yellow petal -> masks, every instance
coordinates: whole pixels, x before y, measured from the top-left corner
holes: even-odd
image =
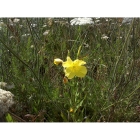
[[[80,66],[86,64],[86,62],[78,59],[77,58],[74,62],[74,65]]]
[[[65,75],[68,79],[72,79],[75,75],[75,71],[74,73],[72,67],[67,67],[69,68],[64,69]]]
[[[73,73],[67,73],[66,75],[68,79],[70,79],[74,78],[75,74]]]
[[[63,62],[62,66],[65,67],[70,67],[73,63],[73,62],[69,56],[68,55],[67,60],[66,62]]]
[[[87,72],[87,68],[84,66],[79,66],[77,71],[75,71],[75,75],[78,77],[84,77],[85,76]]]

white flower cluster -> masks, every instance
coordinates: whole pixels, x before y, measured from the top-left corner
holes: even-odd
[[[45,37],[49,32],[49,30],[46,30],[43,34]]]
[[[103,34],[101,38],[101,39],[106,40],[109,38],[109,37],[104,34]]]
[[[83,25],[90,24],[94,24],[93,20],[91,19],[93,18],[75,18],[70,21],[71,25]]]
[[[132,22],[133,18],[123,18],[122,24],[126,24],[124,23],[130,24]]]
[[[13,105],[14,101],[13,102],[13,97],[14,95],[9,91],[5,91],[7,90],[0,89],[0,117],[2,117],[7,111],[8,113],[9,107],[11,107]]]
[[[16,18],[12,21],[15,23],[17,23],[21,20]]]

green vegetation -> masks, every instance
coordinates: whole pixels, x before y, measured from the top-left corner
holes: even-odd
[[[15,105],[10,110],[6,120],[15,122],[19,121],[34,122],[128,122],[136,122],[140,121],[140,75],[140,19],[133,19],[131,24],[121,24],[119,18],[108,18],[108,21],[104,18],[100,18],[100,23],[84,25],[69,25],[70,18],[21,18],[19,22],[13,22],[6,18],[4,18],[0,29],[0,80],[9,83],[14,83],[15,88],[9,90],[14,94]],[[61,66],[54,65],[54,59],[59,58],[65,61],[69,50],[72,61],[76,59],[79,46],[81,46],[81,50],[78,58],[85,61],[88,72],[84,78],[80,78],[76,77],[67,81],[67,83],[63,83],[64,74],[63,69]],[[103,38],[103,34],[110,38]],[[93,18],[94,22],[97,19]]]

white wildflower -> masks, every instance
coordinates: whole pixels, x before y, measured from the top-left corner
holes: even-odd
[[[0,31],[3,27],[7,27],[6,26],[2,20],[0,23]]]
[[[30,36],[30,34],[23,34],[22,37]]]
[[[21,20],[16,18],[12,21],[15,23],[17,23]]]
[[[101,38],[101,39],[106,40],[109,38],[109,37],[103,34]]]
[[[10,18],[9,20],[9,24],[10,26],[14,26],[14,24],[12,20]]]
[[[6,113],[8,112],[9,108],[10,107],[14,104],[13,97],[15,96],[9,91],[5,91],[7,90],[0,89],[0,117],[1,117]]]
[[[96,17],[95,19],[98,20],[96,19],[100,19],[100,17]]]
[[[42,27],[44,28],[48,26],[46,25],[45,23]]]
[[[85,43],[83,44],[85,48],[89,48],[90,47],[89,44]]]
[[[38,25],[36,24],[31,24],[32,27],[36,27]]]
[[[120,36],[116,38],[121,39],[122,39],[122,36]]]
[[[19,25],[20,28],[24,27],[22,26],[24,25]]]
[[[16,38],[13,36],[8,37],[11,39]]]
[[[95,23],[99,23],[101,21],[99,20],[95,20]]]
[[[0,82],[0,88],[5,87],[6,87],[7,83],[5,82]]]
[[[93,20],[91,19],[93,18],[75,18],[70,21],[71,25],[83,25],[90,24],[94,24]]]
[[[30,48],[34,48],[34,45],[31,45]]]
[[[124,23],[130,24],[132,22],[133,18],[123,18],[122,24],[126,24]]]
[[[49,32],[49,30],[46,30],[43,34],[45,37]]]
[[[3,21],[2,20],[0,23],[0,27],[6,26],[5,25]]]

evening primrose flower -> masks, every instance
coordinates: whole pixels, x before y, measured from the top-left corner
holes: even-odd
[[[54,60],[54,64],[59,65],[57,64],[63,63],[63,60],[62,60],[58,58],[57,58],[55,59]]]
[[[71,59],[68,55],[67,57],[67,61],[62,63],[62,65],[64,68],[65,76],[69,78],[67,79],[72,79],[74,76],[81,77],[81,78],[85,76],[87,72],[87,68],[84,66],[83,65],[87,63],[81,60],[77,59],[73,61]]]

